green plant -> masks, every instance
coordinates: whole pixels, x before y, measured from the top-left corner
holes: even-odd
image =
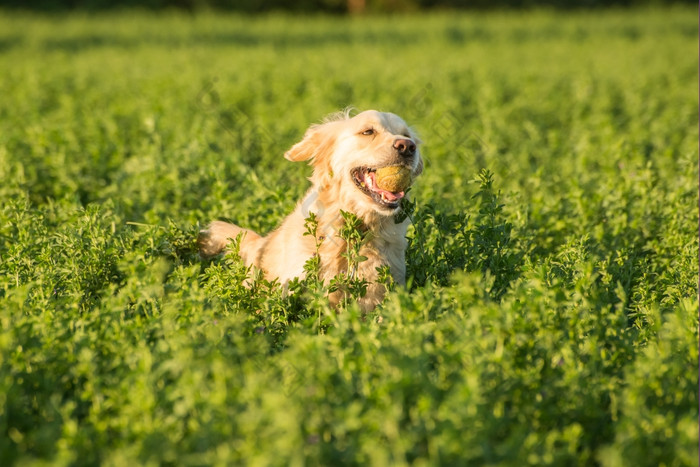
[[[698,235],[697,20],[692,10],[652,8],[602,12],[446,13],[367,18],[264,16],[130,12],[52,17],[12,12],[0,15],[0,369],[0,458],[2,465],[242,464],[291,465],[694,465],[698,455]],[[420,132],[425,166],[399,216],[409,216],[406,287],[392,284],[386,267],[377,274],[390,291],[374,311],[363,314],[354,303],[364,287],[350,272],[361,260],[362,230],[349,214],[340,236],[350,269],[333,283],[347,292],[347,303],[332,309],[316,256],[305,265],[305,277],[282,284],[246,267],[237,254],[237,240],[223,257],[202,262],[194,244],[202,222],[221,217],[263,233],[275,228],[303,195],[310,167],[284,162],[282,155],[314,120],[350,104],[396,112]],[[317,238],[317,219],[310,215],[306,231]]]
[[[336,235],[345,243],[345,251],[340,254],[346,260],[347,270],[339,274],[332,279],[329,284],[329,292],[333,293],[337,291],[341,292],[343,296],[342,301],[343,305],[347,306],[348,300],[361,298],[366,294],[368,282],[363,278],[358,275],[358,267],[360,263],[368,259],[361,255],[360,251],[366,240],[367,232],[363,232],[362,227],[362,221],[352,213],[340,210],[340,213],[344,222]]]

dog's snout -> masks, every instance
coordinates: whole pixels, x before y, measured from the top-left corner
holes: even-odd
[[[394,141],[394,147],[400,155],[405,156],[412,156],[416,150],[416,146],[414,142],[409,139],[399,138]]]

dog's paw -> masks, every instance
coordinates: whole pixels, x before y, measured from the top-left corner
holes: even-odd
[[[205,259],[213,257],[221,253],[224,249],[227,243],[227,239],[219,237],[210,229],[201,229],[198,235],[197,242],[200,257]]]
[[[250,233],[233,224],[221,221],[213,221],[207,228],[199,232],[197,243],[199,248],[199,253],[202,258],[210,258],[223,252],[232,240],[242,233]]]

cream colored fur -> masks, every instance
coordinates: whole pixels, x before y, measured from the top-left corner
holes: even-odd
[[[322,278],[327,281],[347,269],[347,262],[341,255],[347,246],[337,235],[343,221],[340,210],[351,212],[361,219],[369,235],[359,254],[369,258],[359,264],[357,275],[370,283],[366,295],[358,302],[363,310],[371,310],[384,298],[385,286],[376,282],[378,266],[388,265],[392,276],[398,284],[405,284],[405,260],[407,220],[397,224],[394,217],[401,210],[377,202],[360,189],[353,181],[352,170],[358,167],[378,168],[398,164],[407,165],[415,178],[423,171],[423,163],[418,148],[411,154],[401,154],[395,146],[399,140],[417,144],[418,140],[406,123],[396,115],[370,110],[351,118],[347,112],[330,116],[322,124],[310,126],[302,141],[293,146],[284,156],[291,161],[309,161],[314,168],[311,187],[292,213],[286,218],[278,229],[263,237],[252,231],[221,221],[213,221],[207,229],[201,231],[198,241],[201,255],[207,258],[223,251],[231,240],[241,234],[240,255],[245,264],[260,268],[268,279],[278,278],[283,285],[295,277],[302,277],[304,264],[316,251],[316,240],[320,241],[319,252]],[[305,235],[305,220],[312,211],[318,218],[318,240]],[[342,297],[339,292],[330,296],[331,303],[336,304]]]

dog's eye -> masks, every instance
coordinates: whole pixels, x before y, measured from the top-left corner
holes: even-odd
[[[362,135],[369,136],[374,135],[375,131],[374,129],[370,128],[365,130],[361,133]]]

